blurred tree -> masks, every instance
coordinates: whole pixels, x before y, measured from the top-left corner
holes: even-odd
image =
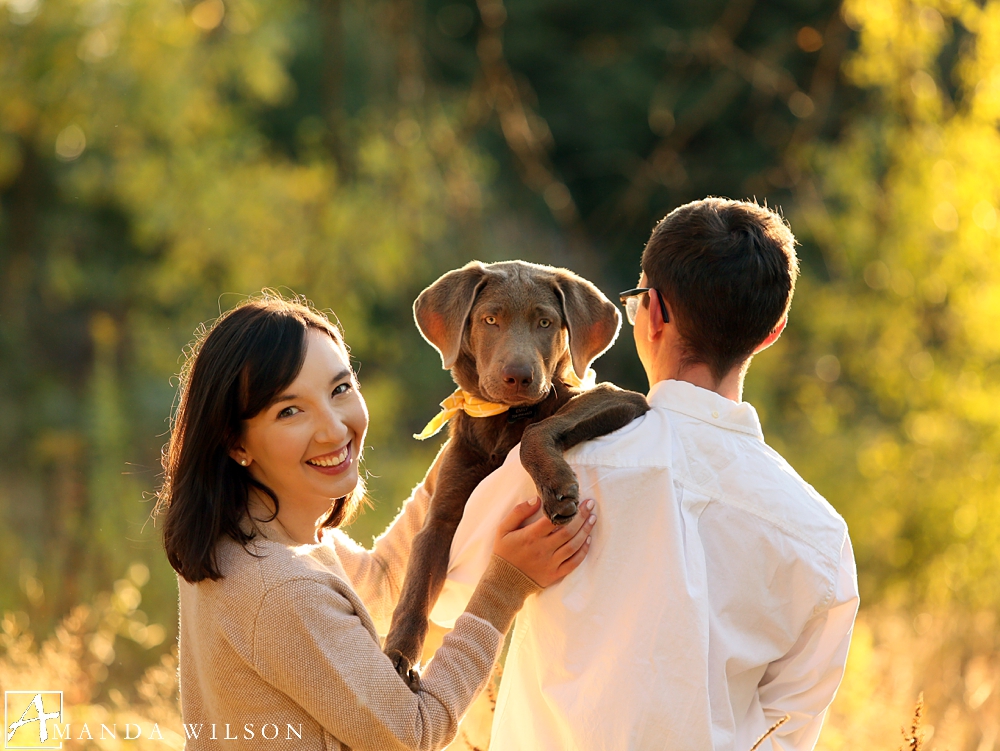
[[[654,222],[674,206],[712,193],[787,203],[800,177],[799,161],[791,157],[802,143],[834,139],[863,96],[839,77],[840,62],[853,33],[840,18],[837,3],[820,0],[781,3],[734,0],[699,3],[567,3],[560,0],[482,0],[476,4],[446,2],[428,3],[428,71],[457,90],[468,89],[467,127],[485,127],[480,141],[497,159],[500,170],[493,192],[518,213],[515,222],[508,212],[488,211],[484,216],[488,246],[505,255],[515,246],[519,257],[570,265],[613,290],[635,285],[640,251]],[[601,362],[601,372],[628,387],[645,388],[641,370],[629,344],[612,350]],[[823,262],[805,248],[806,262],[819,267]]]
[[[316,1],[3,0],[0,6],[0,359],[0,568],[0,605],[28,610],[41,626],[120,575],[134,558],[150,563],[145,605],[152,618],[173,623],[174,586],[147,518],[179,359],[197,324],[265,285],[288,287],[334,309],[347,331],[373,417],[367,459],[376,506],[352,530],[363,542],[380,529],[428,463],[434,448],[409,440],[449,389],[449,379],[410,322],[411,300],[438,274],[472,258],[517,258],[572,267],[612,293],[635,282],[640,250],[654,222],[679,203],[716,193],[783,204],[801,240],[804,274],[789,334],[752,369],[748,397],[761,406],[768,435],[851,522],[868,596],[911,581],[927,597],[995,604],[998,519],[990,488],[998,419],[992,407],[996,340],[988,321],[995,298],[998,31],[996,2],[888,0],[840,5],[832,0],[570,3],[563,0],[330,0]],[[601,376],[640,390],[646,385],[628,337],[600,362]]]
[[[123,5],[97,0],[86,3],[8,4],[0,31],[0,181],[2,185],[3,351],[2,500],[8,524],[3,552],[5,568],[38,559],[34,605],[43,623],[107,582],[134,558],[153,558],[165,616],[175,600],[141,492],[153,489],[179,355],[197,323],[236,301],[219,293],[246,294],[265,285],[286,285],[335,309],[357,354],[368,364],[362,375],[376,419],[371,441],[378,450],[400,429],[394,413],[403,390],[419,384],[435,358],[410,327],[400,327],[423,280],[461,259],[455,251],[479,210],[483,162],[452,129],[444,100],[402,97],[343,116],[336,71],[317,77],[291,133],[282,117],[298,98],[287,66],[300,37],[313,42],[312,8],[295,3],[243,4],[206,0],[192,7],[148,1]],[[374,57],[398,47],[399,26],[381,10],[352,5],[340,33],[352,26],[382,43],[356,52]],[[430,462],[426,447],[420,458],[398,463],[408,484],[414,464]],[[8,587],[3,600],[18,599]]]
[[[1000,506],[996,502],[998,434],[997,303],[1000,299],[998,205],[1000,193],[1000,3],[852,2],[842,10],[849,25],[859,30],[860,47],[846,62],[849,80],[874,92],[868,112],[849,123],[835,146],[805,145],[796,154],[802,175],[790,214],[800,238],[821,251],[826,273],[805,275],[794,310],[793,325],[779,353],[763,358],[752,372],[753,387],[791,460],[848,517],[858,554],[863,597],[994,610],[1000,605]]]

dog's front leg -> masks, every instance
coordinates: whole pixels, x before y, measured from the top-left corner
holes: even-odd
[[[491,471],[483,465],[482,458],[458,443],[452,443],[446,450],[438,476],[437,487],[434,492],[423,527],[414,539],[401,594],[393,615],[391,626],[385,642],[384,651],[392,660],[397,671],[416,691],[418,678],[412,668],[419,660],[428,629],[428,616],[444,585],[452,540],[462,516],[466,502],[478,483]]]
[[[527,427],[522,437],[520,455],[522,465],[532,478],[542,499],[545,513],[552,522],[558,524],[566,523],[576,514],[579,502],[579,488],[576,476],[563,456],[563,452],[582,442],[613,432],[650,409],[643,395],[603,383],[574,397],[553,416]]]

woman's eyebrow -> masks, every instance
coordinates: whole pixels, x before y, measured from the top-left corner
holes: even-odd
[[[331,385],[340,381],[353,375],[353,371],[348,368],[343,370],[339,373],[334,376],[331,380]]]
[[[335,375],[330,381],[331,385],[351,376],[354,373],[349,369],[344,369],[344,370]],[[275,398],[271,403],[273,405],[281,402],[298,400],[299,396],[292,394],[285,394]]]

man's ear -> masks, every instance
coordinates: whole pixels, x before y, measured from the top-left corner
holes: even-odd
[[[614,343],[621,325],[621,316],[616,306],[592,283],[566,270],[560,269],[555,272],[556,276],[555,290],[561,302],[563,315],[568,329],[570,351],[574,370],[579,378],[583,378],[589,365]]]
[[[414,317],[420,333],[441,355],[443,368],[450,369],[457,359],[468,318],[477,295],[487,281],[487,269],[481,262],[473,261],[462,268],[445,274],[419,294],[414,304]]]
[[[753,354],[757,354],[770,346],[779,338],[787,323],[787,314],[779,322],[763,342],[754,350]]]
[[[662,331],[664,327],[673,317],[669,310],[669,306],[656,289],[651,289],[647,295],[647,299],[645,303],[648,307],[648,317],[647,336],[651,341]],[[663,313],[664,306],[668,309],[668,319],[664,320]],[[663,304],[661,308],[661,300]]]

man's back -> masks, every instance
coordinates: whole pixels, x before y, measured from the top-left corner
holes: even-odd
[[[582,445],[566,454],[580,480],[581,498],[595,498],[600,518],[589,557],[575,574],[527,602],[516,623],[496,711],[491,749],[646,749],[747,751],[761,732],[787,712],[791,717],[772,747],[810,749],[815,742],[823,714],[841,677],[857,603],[853,558],[843,519],[763,441],[755,410],[681,381],[662,381],[650,393],[651,412],[619,432]],[[489,558],[488,532],[512,505],[536,494],[514,453],[503,467],[480,485],[469,504],[452,548],[451,585],[435,614],[446,619],[461,600],[462,585],[474,585]]]

